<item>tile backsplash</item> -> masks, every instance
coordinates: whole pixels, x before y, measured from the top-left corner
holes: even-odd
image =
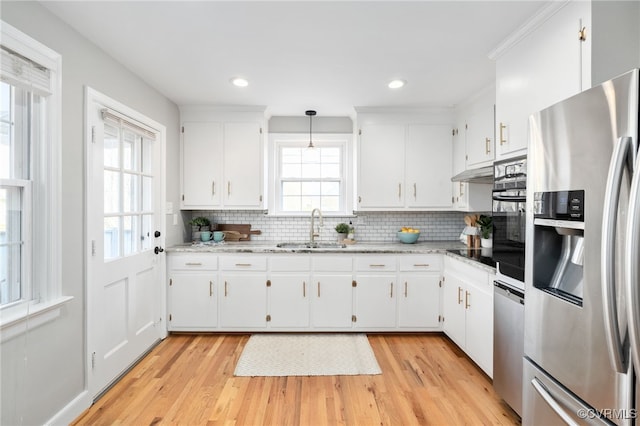
[[[334,229],[339,222],[351,223],[355,229],[355,240],[363,242],[397,242],[396,232],[403,226],[408,226],[420,229],[421,233],[420,241],[432,241],[457,240],[464,226],[464,220],[465,212],[360,212],[355,216],[347,216],[343,217],[329,216],[323,218],[323,225],[320,229],[320,236],[315,238],[320,241],[335,241],[337,235]],[[286,216],[282,217],[269,215],[261,211],[187,211],[183,212],[185,223],[193,217],[202,216],[209,218],[213,224],[252,224],[252,230],[261,230],[261,235],[251,235],[252,241],[305,241],[309,240],[310,224],[310,216],[296,217]],[[185,241],[189,241],[191,236],[191,228],[185,229]]]

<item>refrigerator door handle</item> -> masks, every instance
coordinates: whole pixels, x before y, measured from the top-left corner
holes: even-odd
[[[534,377],[531,381],[531,383],[535,389],[548,405],[567,425],[574,426],[579,426],[565,410],[561,406],[553,397],[547,390],[545,386],[538,379]]]
[[[639,274],[640,240],[640,155],[637,155],[635,169],[635,173],[632,181],[629,199],[629,207],[627,221],[627,230],[625,250],[625,284],[627,292],[627,303],[629,334],[631,346],[631,351],[636,371],[640,371],[640,278]]]
[[[609,355],[613,369],[622,374],[626,373],[628,360],[623,356],[624,345],[620,335],[620,327],[617,320],[618,314],[616,303],[615,273],[614,266],[617,211],[623,174],[631,147],[632,137],[620,137],[616,145],[611,160],[607,179],[604,203],[602,230],[601,265],[602,294],[603,298],[603,310],[605,322],[605,330]]]

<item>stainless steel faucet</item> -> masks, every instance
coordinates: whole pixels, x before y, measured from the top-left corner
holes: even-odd
[[[321,211],[319,208],[314,208],[311,213],[311,217],[310,238],[310,244],[314,243],[315,236],[319,236],[319,232],[318,230],[318,234],[314,233],[314,216],[316,211],[318,212],[319,218],[319,226],[323,226],[323,219]]]

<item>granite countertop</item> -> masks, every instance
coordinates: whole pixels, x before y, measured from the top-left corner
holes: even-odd
[[[280,242],[268,241],[244,241],[242,242],[224,242],[220,243],[208,242],[187,243],[166,248],[168,252],[179,253],[270,253],[274,254],[281,253],[339,253],[362,254],[417,254],[442,253],[481,267],[491,272],[495,272],[495,266],[491,260],[491,254],[479,249],[469,249],[462,243],[458,241],[435,241],[419,242],[412,244],[381,242],[359,242],[341,247],[323,247],[313,248],[299,247],[295,248],[289,247],[277,247]],[[327,241],[320,241],[321,245]],[[302,241],[296,243],[305,244]]]

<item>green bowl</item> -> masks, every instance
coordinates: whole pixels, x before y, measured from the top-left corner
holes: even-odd
[[[415,243],[418,239],[420,235],[420,233],[399,232],[397,232],[398,237],[402,243],[406,243],[408,244]]]

